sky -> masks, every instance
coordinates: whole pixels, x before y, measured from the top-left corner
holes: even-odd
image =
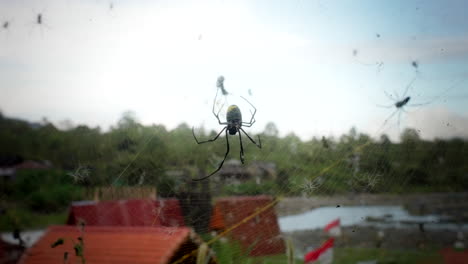
[[[377,138],[383,132],[395,139],[407,127],[416,128],[424,139],[459,137],[468,138],[468,23],[465,12],[468,7],[467,1],[321,1],[317,0],[277,1],[145,1],[64,0],[58,1],[0,1],[0,108],[4,115],[37,121],[45,117],[56,124],[68,119],[74,123],[100,127],[104,130],[117,123],[123,112],[132,110],[144,125],[162,124],[171,130],[183,122],[191,126],[220,130],[220,126],[211,111],[217,88],[216,81],[220,75],[225,77],[224,85],[230,96],[218,96],[216,109],[220,108],[222,119],[228,104],[238,104],[245,120],[249,120],[252,109],[240,96],[247,98],[257,109],[256,122],[248,131],[255,133],[263,132],[267,123],[274,122],[282,135],[293,133],[305,140],[323,136],[339,136],[354,127]],[[411,83],[406,95],[412,97],[406,108],[389,118],[396,109],[394,100],[403,99],[406,87]]]

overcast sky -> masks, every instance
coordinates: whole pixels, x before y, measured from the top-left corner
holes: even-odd
[[[424,138],[468,136],[468,20],[466,16],[468,1],[305,1],[111,1],[92,0],[84,1],[0,1],[0,109],[6,115],[37,121],[44,117],[54,122],[70,118],[74,123],[106,128],[116,123],[123,111],[132,110],[143,124],[162,124],[171,129],[184,122],[191,126],[221,129],[211,111],[218,76],[224,75],[226,90],[232,94],[227,98],[227,104],[239,104],[245,119],[250,119],[249,107],[239,96],[247,97],[257,108],[256,124],[247,131],[261,132],[268,122],[275,122],[283,136],[291,131],[305,139],[315,136],[341,135],[355,125],[358,130],[375,136],[383,132],[394,136],[408,126],[418,129]],[[425,104],[418,107],[407,107],[398,125],[398,113],[383,124],[396,108],[377,107],[394,103],[384,93],[402,96],[407,85],[415,79],[406,96],[411,96],[410,104]],[[42,24],[37,24],[38,14],[42,15]]]

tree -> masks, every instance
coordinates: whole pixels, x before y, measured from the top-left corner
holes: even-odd
[[[118,128],[123,129],[127,129],[132,128],[137,126],[138,122],[137,120],[136,113],[132,111],[125,111],[122,115],[118,122]]]
[[[418,153],[416,151],[416,147],[420,141],[419,135],[417,131],[415,129],[407,128],[403,131],[403,132],[400,137],[403,154],[407,164],[416,159],[418,158],[413,156]]]
[[[418,134],[417,130],[411,128],[407,128],[401,133],[400,138],[402,142],[404,142],[408,143],[409,142],[416,142],[420,141],[419,132]]]
[[[272,122],[268,122],[266,125],[263,133],[267,136],[276,137],[279,135],[279,131],[276,125]]]

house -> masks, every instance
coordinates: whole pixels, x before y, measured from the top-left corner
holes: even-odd
[[[264,180],[274,180],[276,177],[276,164],[271,162],[267,162],[255,161],[248,166],[244,166],[239,160],[235,159],[231,159],[226,161],[221,169],[218,174],[219,181],[224,183],[234,184],[238,184],[249,180],[254,179],[257,184],[261,184]]]
[[[6,182],[14,179],[16,174],[16,165],[20,164],[25,160],[21,157],[16,155],[12,156],[0,156],[0,177],[4,183],[5,182]]]
[[[201,240],[189,227],[178,227],[108,227],[86,226],[81,230],[76,226],[51,226],[40,240],[23,254],[20,260],[19,264],[60,264],[67,263],[108,264],[122,263],[143,264],[163,264],[181,261],[178,263],[195,263],[197,255],[192,253],[199,248]],[[210,258],[207,263],[217,263],[213,253],[208,250]],[[61,239],[63,243],[55,243]],[[191,257],[182,259],[186,255]]]
[[[230,197],[218,199],[215,203],[210,223],[210,229],[219,232],[223,231],[238,224],[241,224],[229,232],[229,237],[233,240],[238,241],[241,245],[244,251],[248,252],[250,256],[258,256],[280,254],[284,254],[285,250],[285,246],[281,236],[277,218],[273,206],[267,207],[274,203],[273,198],[269,196],[246,196]],[[265,208],[268,209],[249,219],[246,218]]]
[[[184,220],[181,208],[177,199],[159,199],[157,200],[147,199],[133,200],[101,201],[100,202],[88,201],[75,202],[71,205],[67,221],[67,225],[77,225],[82,221],[88,226],[157,226],[176,227],[185,226]]]
[[[157,191],[155,187],[149,186],[120,186],[116,187],[112,186],[108,186],[104,187],[97,187],[93,188],[94,192],[92,199],[96,201],[111,200],[117,200],[138,199],[151,199],[155,200],[157,196]]]
[[[247,170],[251,176],[255,181],[257,184],[261,184],[263,181],[270,180],[275,180],[277,176],[276,169],[276,164],[272,162],[253,161],[247,168]]]
[[[221,169],[218,174],[219,174],[219,179],[224,182],[228,182],[232,184],[237,184],[243,181],[247,181],[250,177],[249,173],[239,160],[233,159],[231,159],[226,161]]]
[[[10,181],[15,179],[17,171],[23,169],[47,169],[52,167],[51,161],[44,161],[24,160],[21,156],[16,155],[12,156],[0,156],[0,179],[5,182]]]

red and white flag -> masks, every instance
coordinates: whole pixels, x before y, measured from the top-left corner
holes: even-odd
[[[333,260],[333,250],[334,238],[329,238],[326,242],[322,244],[322,246],[307,253],[304,257],[304,262],[307,263],[317,262],[321,264],[331,264]]]
[[[340,219],[336,219],[327,224],[324,229],[330,236],[335,237],[341,236]]]

